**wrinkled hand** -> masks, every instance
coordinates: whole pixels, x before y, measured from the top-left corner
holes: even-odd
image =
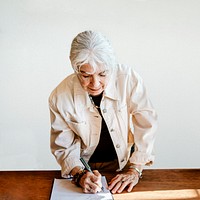
[[[81,178],[79,183],[82,188],[83,188],[83,192],[86,193],[95,193],[100,192],[102,187],[101,178],[101,174],[96,170],[94,170],[93,173],[89,172],[86,172],[86,174],[84,174]]]
[[[109,183],[109,187],[108,188],[113,194],[117,193],[121,193],[126,187],[128,187],[127,192],[131,192],[134,186],[139,182],[139,178],[138,173],[133,170],[129,170],[126,172],[124,172],[115,176]]]

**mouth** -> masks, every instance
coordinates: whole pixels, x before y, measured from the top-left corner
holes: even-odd
[[[98,95],[104,90],[101,88],[96,89],[92,88],[88,88],[88,92],[92,95]]]
[[[101,89],[101,88],[90,88],[88,89],[95,92],[96,91],[102,90]]]

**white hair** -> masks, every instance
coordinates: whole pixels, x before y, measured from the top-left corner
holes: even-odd
[[[71,46],[70,57],[70,58],[73,69],[77,72],[79,72],[80,68],[81,65],[86,64],[90,64],[93,68],[95,72],[97,68],[98,67],[102,67],[107,70],[109,70],[115,67],[116,65],[116,60],[113,49],[110,43],[107,39],[107,38],[103,36],[100,32],[90,31],[85,31],[80,33],[73,39]]]

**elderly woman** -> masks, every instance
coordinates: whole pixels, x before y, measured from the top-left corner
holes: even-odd
[[[112,48],[109,42],[101,33],[93,31],[86,31],[77,35],[71,43],[70,59],[74,72],[63,80],[54,90],[49,97],[49,102],[51,121],[51,150],[61,167],[61,172],[63,177],[73,176],[73,183],[83,188],[83,192],[88,193],[95,193],[101,191],[101,172],[108,171],[119,173],[109,182],[109,189],[113,193],[120,193],[126,188],[129,193],[136,184],[141,176],[144,165],[151,165],[154,159],[153,150],[157,120],[156,113],[146,93],[142,78],[131,68],[116,62],[115,56]],[[91,166],[93,173],[85,170],[80,158],[84,158],[87,163]]]

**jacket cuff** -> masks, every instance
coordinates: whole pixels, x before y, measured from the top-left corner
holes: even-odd
[[[70,174],[71,171],[74,167],[79,166],[82,168],[84,168],[84,167],[80,160],[75,158],[67,158],[66,161],[65,159],[61,165],[61,176],[64,178],[68,178],[72,177]]]
[[[130,162],[135,164],[138,165],[143,165],[143,166],[147,165],[149,166],[153,164],[155,157],[153,154],[148,155],[148,154],[140,152],[134,152],[131,156],[129,160],[130,160]]]

